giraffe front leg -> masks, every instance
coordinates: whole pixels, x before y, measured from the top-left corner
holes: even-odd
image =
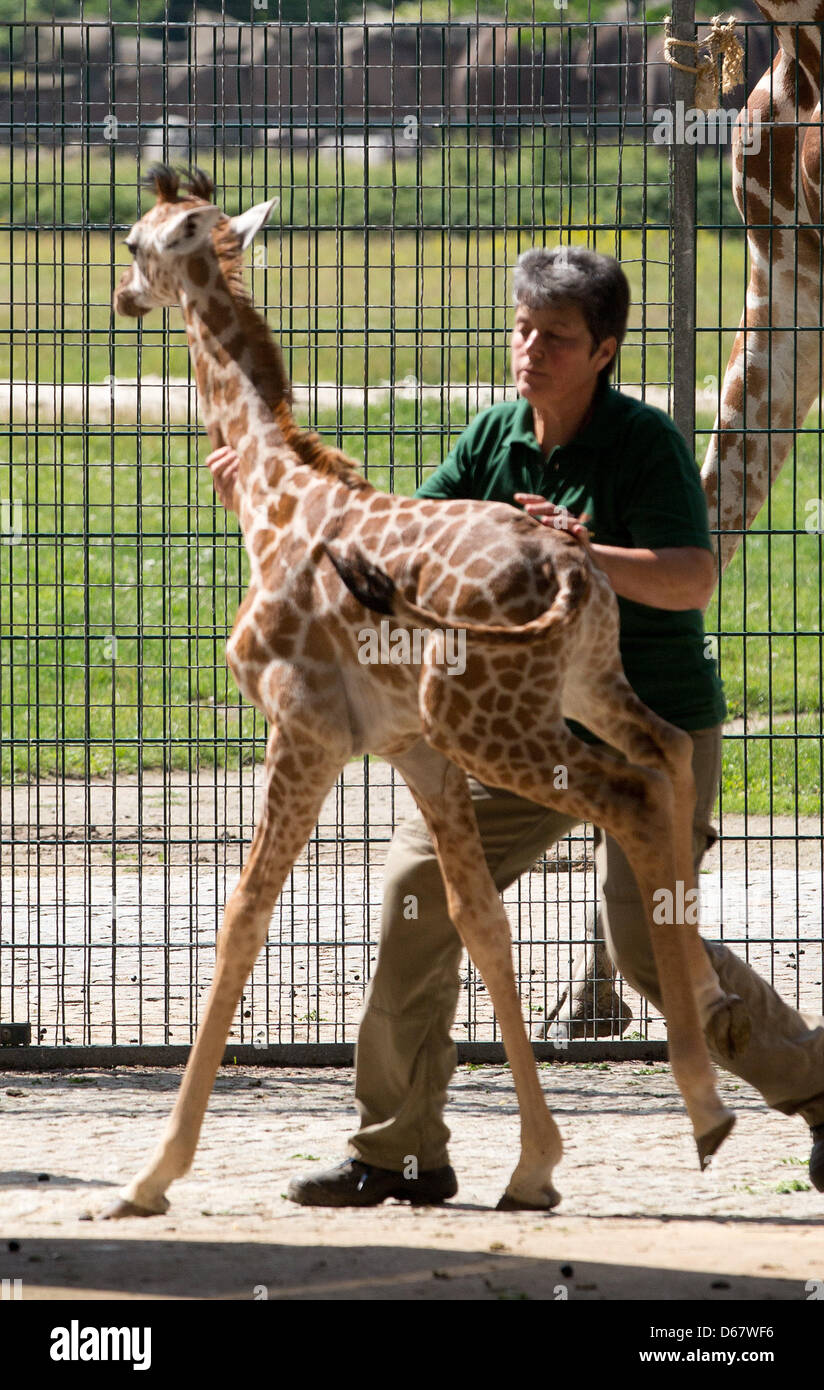
[[[420,743],[412,754],[392,760],[406,780],[424,816],[433,839],[444,880],[450,916],[483,979],[498,1020],[517,1095],[521,1122],[521,1154],[498,1209],[550,1210],[561,1200],[553,1182],[553,1173],[562,1155],[562,1139],[544,1099],[524,1022],[514,977],[509,923],[487,866],[464,773],[432,748]]]
[[[245,985],[267,933],[271,913],[285,879],[315,825],[323,800],[343,764],[315,745],[277,729],[271,734],[267,751],[263,804],[250,853],[238,885],[227,903],[217,945],[216,971],[173,1111],[152,1158],[103,1214],[104,1219],[163,1214],[169,1207],[165,1193],[172,1182],[188,1172],[194,1157],[202,1122],[233,1019]]]
[[[158,1145],[147,1164],[120,1193],[116,1202],[103,1213],[104,1219],[164,1214],[170,1206],[165,1194],[172,1182],[185,1175],[191,1166],[212,1087],[221,1062],[232,1021],[246,983],[267,932],[276,892],[263,898],[257,890],[257,874],[249,870],[227,902],[219,935],[216,970],[174,1108]]]
[[[241,994],[265,938],[277,891],[262,893],[259,888],[259,874],[249,868],[227,903],[219,936],[216,969],[197,1034],[173,1110],[156,1149],[147,1164],[120,1193],[115,1203],[102,1214],[105,1219],[164,1214],[170,1206],[165,1194],[172,1182],[185,1175],[191,1167],[207,1105]]]

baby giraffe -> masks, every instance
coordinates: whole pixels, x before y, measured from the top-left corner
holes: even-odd
[[[125,239],[134,259],[114,293],[115,312],[136,318],[163,304],[182,308],[204,421],[214,449],[228,444],[241,458],[236,502],[249,558],[251,580],[227,646],[227,662],[243,694],[264,714],[270,726],[258,825],[239,883],[226,905],[212,986],[173,1112],[153,1158],[121,1194],[108,1216],[149,1215],[167,1210],[166,1189],[191,1166],[209,1096],[241,994],[262,944],[282,885],[315,824],[324,798],[349,759],[369,752],[386,757],[405,779],[430,828],[446,886],[450,915],[489,991],[509,1058],[521,1114],[521,1155],[499,1205],[505,1209],[548,1209],[560,1201],[552,1180],[563,1146],[545,1102],[521,1013],[513,972],[509,925],[483,855],[466,774],[602,826],[619,841],[635,872],[648,912],[669,1035],[671,1063],[692,1123],[702,1167],[730,1131],[735,1117],[720,1103],[702,1029],[718,1040],[743,1042],[749,1025],[738,1000],[723,993],[693,924],[654,925],[654,904],[693,901],[691,738],[648,711],[627,683],[619,658],[617,599],[577,536],[543,526],[512,506],[486,502],[417,500],[378,493],[350,461],[295,425],[281,353],[242,285],[242,253],[271,214],[271,201],[231,219],[213,205],[210,180],[196,171],[183,186],[174,171],[160,166],[149,174],[158,199]],[[365,662],[388,619],[394,635],[420,629],[434,640],[406,643],[408,661]],[[564,721],[569,714],[626,756],[626,762],[575,738]],[[466,644],[465,669],[442,659],[458,632]]]

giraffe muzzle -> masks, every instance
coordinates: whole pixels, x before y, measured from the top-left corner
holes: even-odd
[[[151,309],[151,305],[142,304],[132,292],[118,288],[113,297],[113,310],[119,316],[138,318],[145,316]]]

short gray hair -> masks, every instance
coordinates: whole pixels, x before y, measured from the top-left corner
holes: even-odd
[[[521,254],[516,263],[513,279],[513,302],[537,310],[565,303],[575,304],[580,310],[596,346],[614,335],[619,349],[625,337],[631,300],[629,284],[621,266],[615,259],[578,246],[559,246],[553,249],[533,248]],[[617,356],[617,352],[599,374],[602,381],[607,379],[613,370]]]

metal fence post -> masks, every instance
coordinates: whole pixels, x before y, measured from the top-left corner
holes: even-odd
[[[672,261],[671,296],[671,326],[678,325],[678,332],[671,331],[672,417],[692,450],[695,446],[696,322],[696,175],[697,147],[683,140],[684,122],[677,119],[680,102],[683,113],[693,106],[694,76],[671,66],[670,71],[674,132],[671,150],[671,234]],[[675,39],[695,40],[694,0],[673,0],[671,33]],[[686,49],[676,48],[677,61],[693,66]]]

